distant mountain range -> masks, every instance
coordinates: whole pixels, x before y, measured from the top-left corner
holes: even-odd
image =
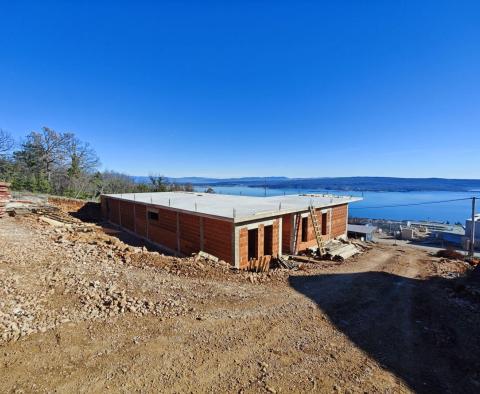
[[[324,178],[298,178],[276,177],[252,177],[230,178],[183,177],[179,178],[165,177],[169,182],[181,184],[189,183],[200,186],[231,186],[262,187],[267,186],[268,188],[285,189],[291,188],[296,189],[316,189],[346,191],[395,191],[399,192],[418,191],[480,191],[480,179],[455,179],[433,178],[405,178],[383,177],[346,177]],[[149,178],[144,176],[138,176],[134,178],[136,182],[141,183],[149,182]]]
[[[173,183],[183,184],[190,183],[196,185],[210,185],[214,184],[225,183],[229,185],[245,185],[246,183],[265,182],[274,182],[286,180],[290,178],[284,177],[251,177],[229,178],[218,178],[196,177],[180,177],[176,178],[172,177],[165,177],[166,181]],[[140,183],[146,183],[150,182],[149,176],[133,176],[135,182]]]

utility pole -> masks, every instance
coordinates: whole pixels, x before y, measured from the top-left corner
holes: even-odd
[[[475,248],[475,221],[476,201],[476,197],[472,197],[472,216],[471,220],[472,220],[471,226],[470,243],[470,257],[474,258]]]

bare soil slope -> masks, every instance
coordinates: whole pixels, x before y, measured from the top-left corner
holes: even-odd
[[[465,293],[459,279],[445,279],[466,271],[461,262],[447,262],[407,247],[379,246],[346,263],[306,264],[304,270],[293,272],[282,270],[269,274],[238,273],[221,264],[167,257],[125,244],[95,228],[77,232],[54,228],[31,217],[0,219],[0,388],[0,392],[243,392],[410,392],[478,392],[480,388],[480,323],[478,301],[471,292]]]

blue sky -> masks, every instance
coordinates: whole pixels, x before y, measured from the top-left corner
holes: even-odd
[[[369,175],[380,176],[480,178],[480,2],[452,1],[282,1],[196,2],[96,1],[29,2],[0,0],[0,127],[19,138],[46,125],[59,131],[72,131],[95,147],[104,168],[136,175],[159,173],[171,176],[214,176],[218,177],[283,175],[292,177]]]

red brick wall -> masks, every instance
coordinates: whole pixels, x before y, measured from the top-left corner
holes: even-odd
[[[134,202],[122,201],[102,196],[101,200],[102,214],[110,221],[151,240],[151,241],[177,252],[177,212],[167,209],[153,208],[159,215],[158,221],[148,219],[146,205],[137,203],[134,208]],[[203,218],[204,233],[203,250],[214,255],[228,262],[233,263],[232,247],[233,223],[207,218]],[[188,255],[201,250],[201,225],[199,216],[182,213],[178,213],[178,222],[180,238],[180,253]],[[109,209],[107,213],[107,200]]]
[[[200,251],[201,247],[200,240],[200,217],[183,213],[179,213],[180,240],[180,252],[187,255]]]
[[[148,223],[148,238],[152,241],[159,244],[164,246],[172,250],[177,250],[177,230],[176,213],[177,212],[163,209],[157,209],[159,217],[158,221],[147,219]]]
[[[296,220],[298,220],[297,214],[283,215],[282,236],[282,249],[284,253],[295,253],[290,250],[291,241],[294,235],[292,230],[294,226]],[[303,250],[309,247],[315,246],[316,243],[313,226],[310,216],[308,216],[308,220],[307,241],[302,243],[302,233],[303,229],[301,218],[299,225],[297,229],[297,250]],[[317,213],[317,216],[320,227],[321,225],[321,213]]]
[[[290,245],[292,229],[292,225],[293,215],[289,214],[288,215],[284,215],[282,218],[282,252],[286,254],[291,252],[290,251]]]
[[[135,231],[134,224],[134,204],[130,202],[124,201],[119,201],[120,207],[120,222],[122,226],[131,231]]]
[[[325,241],[341,236],[346,233],[346,227],[348,211],[348,204],[332,207],[332,212],[333,214],[330,229],[330,210],[328,210],[326,219],[327,223],[327,234],[322,236]],[[293,234],[292,233],[292,225],[295,215],[293,214],[283,215],[282,236],[282,249],[284,253],[295,253],[290,250],[290,245]],[[307,242],[301,242],[302,227],[302,223],[300,222],[298,233],[297,251],[305,250],[309,247],[313,247],[317,246],[313,225],[310,216],[308,216],[308,223]],[[321,232],[322,224],[322,214],[321,209],[316,209],[316,215],[320,230]]]
[[[108,219],[107,213],[107,209],[106,202],[108,198],[104,196],[101,196],[100,199],[101,209],[102,217]]]
[[[233,223],[215,219],[207,218],[203,218],[204,238],[204,251],[220,258],[228,262],[233,262],[232,249]]]
[[[143,237],[147,237],[147,225],[146,210],[146,206],[142,204],[136,204],[135,207],[135,229],[136,233]]]
[[[302,227],[302,223],[300,221],[300,225],[298,241],[298,251],[304,250],[310,247],[317,247],[317,242],[315,237],[315,233],[310,215],[309,214],[308,219],[307,242],[301,242]],[[321,210],[316,210],[316,215],[318,224],[321,232],[322,222],[322,214]],[[323,240],[330,240],[330,235],[328,226],[329,220],[329,214],[327,214],[327,234],[323,236]]]
[[[333,237],[338,237],[346,233],[347,229],[348,204],[342,205],[333,207],[332,228],[331,232]]]
[[[239,238],[239,268],[242,269],[247,267],[248,263],[248,229],[245,227],[240,229]],[[278,219],[274,219],[272,227],[272,255],[276,258],[278,255],[279,241],[279,226],[280,220]],[[257,240],[258,244],[257,253],[257,258],[264,256],[264,234],[265,224],[258,224],[258,233]]]
[[[122,201],[102,196],[101,201],[102,214],[112,222],[119,224],[143,237],[147,237],[152,241],[173,250],[177,250],[177,212],[158,208],[159,222],[147,220],[147,207],[142,204],[136,204],[134,213],[133,202]],[[204,218],[204,245],[203,250],[216,256],[228,262],[233,262],[232,247],[232,238],[234,229],[232,223],[210,218]],[[180,252],[187,255],[197,252],[201,249],[200,217],[179,212]],[[323,238],[327,240],[344,235],[347,229],[348,204],[343,204],[332,208],[333,215],[330,229],[330,209],[327,215],[327,234]],[[282,253],[291,253],[290,248],[292,223],[294,219],[294,213],[282,216]],[[240,230],[239,251],[239,262],[242,269],[248,262],[248,231],[245,227]],[[308,242],[301,242],[301,223],[299,228],[298,241],[298,250],[316,246],[313,225],[309,217]],[[278,237],[279,219],[275,219],[273,225],[273,240],[272,245],[273,255],[277,254],[279,241]],[[258,228],[258,258],[264,254],[264,227],[261,223]],[[321,210],[317,210],[318,223],[321,229],[322,223],[322,217]],[[107,213],[107,199],[109,208]]]
[[[119,207],[119,200],[111,199],[109,197],[108,202],[108,206],[109,210],[108,217],[111,222],[118,224],[120,224]]]

